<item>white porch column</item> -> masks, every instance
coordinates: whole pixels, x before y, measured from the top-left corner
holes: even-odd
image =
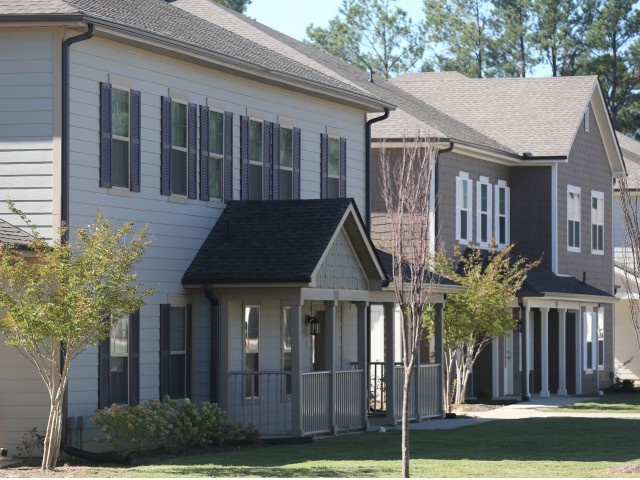
[[[575,366],[576,387],[575,395],[582,395],[582,356],[583,344],[582,340],[583,336],[583,327],[582,310],[580,309],[575,310]]]
[[[497,399],[500,395],[500,356],[500,352],[499,337],[493,337],[492,342],[492,397]]]
[[[550,397],[549,386],[549,357],[548,324],[548,317],[549,309],[545,307],[540,309],[541,313],[541,386],[540,397]]]
[[[558,308],[559,316],[559,381],[558,395],[567,396],[566,379],[566,309]]]
[[[333,301],[324,301],[325,311],[325,315],[324,320],[325,324],[323,333],[326,337],[324,340],[324,362],[323,369],[330,372],[328,399],[329,403],[329,427],[332,433],[336,433],[336,396],[335,373],[336,367],[335,362],[336,326],[336,310],[337,302]]]
[[[394,367],[395,323],[395,307],[394,303],[384,303],[383,307],[384,315],[385,353],[384,351],[385,367],[384,372],[385,382],[386,404],[386,415],[387,423],[391,425],[395,425],[395,419],[394,412],[395,408],[394,393]]]
[[[303,327],[302,305],[291,305],[291,360],[291,401],[292,427],[291,436],[300,436],[304,435],[302,417],[302,384],[301,371],[302,357],[301,353],[303,341],[302,339]]]
[[[367,304],[363,302],[356,303],[357,315],[357,329],[358,369],[363,370],[361,386],[361,391],[363,396],[362,415],[362,425],[368,427],[369,391],[369,366],[367,362]]]
[[[523,329],[525,338],[523,344],[525,351],[523,355],[524,367],[524,387],[525,395],[527,399],[531,397],[530,372],[532,363],[531,362],[532,339],[531,336],[532,330],[530,327],[531,323],[530,318],[530,308],[526,306],[524,313],[524,322]]]

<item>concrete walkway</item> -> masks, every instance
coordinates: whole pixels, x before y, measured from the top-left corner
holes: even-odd
[[[533,418],[564,417],[607,418],[623,418],[640,419],[640,414],[622,413],[600,413],[553,411],[559,407],[595,399],[594,397],[553,396],[549,398],[534,397],[529,402],[522,402],[486,411],[470,412],[464,412],[459,415],[465,418],[447,419],[434,419],[410,424],[410,429],[417,430],[445,430],[483,423],[494,420]],[[401,428],[399,426],[386,428]]]

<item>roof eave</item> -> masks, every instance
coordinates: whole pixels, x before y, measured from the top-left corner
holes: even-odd
[[[11,26],[26,26],[30,25],[35,26],[76,26],[81,27],[84,23],[84,15],[80,13],[72,14],[57,14],[52,13],[48,14],[4,14],[0,15],[0,25],[7,24]]]
[[[596,295],[574,294],[566,293],[544,292],[525,292],[516,294],[520,298],[543,298],[546,300],[555,301],[553,300],[562,301],[582,302],[589,303],[605,303],[612,304],[619,301],[617,298],[611,295]]]

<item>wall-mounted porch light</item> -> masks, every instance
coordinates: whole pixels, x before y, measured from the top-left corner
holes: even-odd
[[[305,324],[310,327],[309,328],[310,335],[314,336],[319,334],[319,321],[316,316],[305,315]]]

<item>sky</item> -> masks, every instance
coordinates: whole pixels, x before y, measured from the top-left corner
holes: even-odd
[[[306,27],[312,23],[316,26],[326,27],[331,19],[337,15],[343,0],[253,0],[246,10],[246,15],[264,24],[298,40],[303,40],[306,36]],[[423,0],[397,0],[396,5],[408,12],[413,19],[418,19],[422,17]]]

